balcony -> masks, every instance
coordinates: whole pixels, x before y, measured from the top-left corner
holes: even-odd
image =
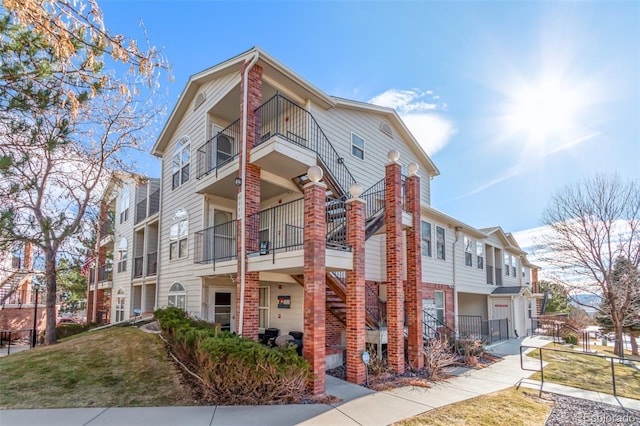
[[[489,284],[493,285],[494,283],[494,277],[493,266],[487,264],[486,269],[487,284]]]
[[[112,265],[110,264],[98,266],[98,289],[104,289],[112,287]],[[91,288],[93,288],[95,283],[95,269],[91,269],[89,272],[89,280]]]
[[[113,238],[114,230],[113,221],[109,218],[100,225],[100,247],[110,244],[108,243],[113,243],[114,239]]]
[[[215,263],[222,261],[232,260],[237,258],[237,221],[234,220],[211,227],[195,233],[195,262],[202,264],[213,263],[215,268]]]
[[[157,274],[157,252],[147,253],[147,271],[146,275],[149,276],[153,276]]]
[[[495,277],[497,286],[502,286],[502,269],[500,268],[496,268],[495,270],[496,272]]]
[[[143,221],[147,218],[152,216],[159,212],[159,205],[160,191],[161,190],[157,189],[150,195],[148,199],[146,198],[140,201],[136,205],[136,218],[135,225]]]
[[[228,198],[234,198],[237,194],[237,189],[234,183],[239,168],[237,161],[241,136],[240,131],[240,120],[238,119],[219,132],[202,146],[197,150],[197,164],[196,177],[199,182],[197,184],[197,192],[210,192],[215,191]]]
[[[134,258],[134,264],[133,277],[135,278],[142,277],[143,273],[143,264],[144,256],[139,256]]]

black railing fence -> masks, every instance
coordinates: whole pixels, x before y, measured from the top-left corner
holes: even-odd
[[[344,197],[337,198],[327,197],[326,202],[326,230],[327,248],[342,250],[350,250],[350,247],[347,243],[347,239],[348,225],[346,219],[346,202]]]
[[[148,216],[151,216],[159,212],[160,190],[161,189],[158,189],[151,193],[149,200],[149,209]]]
[[[280,94],[276,94],[261,106],[255,110],[256,147],[276,135],[300,146],[310,149],[316,153],[325,169],[329,171],[333,180],[338,187],[339,195],[346,195],[350,187],[356,181],[345,165],[344,160],[337,152],[311,113]]]
[[[134,278],[141,277],[143,274],[143,266],[144,256],[139,256],[134,258],[134,262],[133,275]]]
[[[220,261],[229,260],[237,258],[237,242],[236,238],[237,232],[237,220],[233,220],[228,222],[211,227],[195,233],[195,263],[214,263],[215,270],[215,262]]]
[[[458,335],[460,338],[471,339],[476,339],[483,340],[482,327],[483,320],[482,316],[470,315],[458,315]]]
[[[278,205],[274,207],[263,210],[247,217],[248,227],[247,241],[259,243],[251,245],[247,248],[247,253],[263,255],[271,254],[275,263],[275,253],[301,249],[303,248],[304,240],[304,199],[301,198],[296,200]]]
[[[147,254],[147,270],[146,275],[148,276],[152,275],[156,275],[157,271],[157,250],[156,252],[152,252]]]
[[[239,153],[238,149],[240,138],[240,119],[238,119],[224,129],[220,131],[197,150],[197,179],[215,172],[216,176],[219,168],[237,158]]]

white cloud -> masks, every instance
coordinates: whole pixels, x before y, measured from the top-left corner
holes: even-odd
[[[457,131],[452,121],[440,114],[434,112],[446,109],[446,103],[439,104],[433,101],[439,100],[440,96],[433,96],[432,90],[422,91],[415,89],[390,89],[372,98],[369,102],[378,105],[395,109],[398,113],[421,146],[429,155],[433,155],[447,145],[452,137]]]

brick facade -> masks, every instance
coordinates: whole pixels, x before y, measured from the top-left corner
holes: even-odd
[[[388,366],[392,373],[401,374],[405,372],[404,357],[404,310],[403,306],[404,298],[403,292],[402,267],[403,258],[402,251],[402,210],[401,165],[395,161],[386,165],[385,176],[385,198],[386,250],[387,272],[387,294]]]
[[[313,377],[310,383],[310,391],[315,395],[325,394],[326,336],[325,324],[326,314],[326,221],[325,213],[326,209],[325,200],[326,184],[310,182],[304,188],[304,319],[303,356],[310,362],[313,373]]]
[[[258,250],[259,218],[257,214],[260,210],[260,168],[249,161],[248,154],[255,144],[256,136],[255,116],[254,110],[262,104],[262,67],[255,65],[248,71],[247,88],[247,114],[246,153],[241,143],[238,148],[240,165],[244,161],[246,165],[244,180],[244,201],[243,212],[245,232],[246,251],[253,251]],[[241,313],[242,329],[242,337],[258,339],[259,315],[258,311],[259,299],[259,273],[255,272],[248,273],[245,266],[244,283],[244,292],[242,286],[242,279],[237,279],[236,304],[236,312]],[[238,257],[238,278],[242,275],[242,262],[246,265],[246,252],[242,253],[242,222],[238,221],[237,243]],[[241,78],[240,103],[240,129],[244,127],[244,78]],[[245,62],[241,68],[241,77],[249,63]],[[242,180],[242,171],[240,167],[239,176]],[[241,310],[241,298],[244,306]],[[242,191],[242,185],[237,190]]]
[[[454,289],[448,285],[431,283],[423,283],[423,298],[433,300],[435,300],[435,290],[444,291],[445,305],[445,322],[448,327],[455,330],[455,322],[454,299]]]
[[[326,309],[325,312],[325,323],[326,345],[327,349],[334,348],[332,349],[342,348],[342,332],[345,331],[345,326],[330,310]]]
[[[7,306],[0,310],[0,329],[5,330],[28,330],[33,328],[34,316],[34,305],[23,305],[19,307],[15,307]],[[45,331],[46,327],[46,305],[38,303],[37,316],[38,317],[37,326],[38,334]],[[24,338],[29,338],[29,332],[27,331],[12,333],[11,339]]]
[[[360,199],[349,199],[347,203],[347,243],[352,247],[353,261],[353,269],[346,273],[346,294],[347,316],[346,339],[346,373],[347,381],[358,384],[366,383],[366,366],[361,360],[361,353],[366,350],[365,335],[366,323],[365,294],[365,202]]]
[[[406,177],[405,186],[405,193],[408,211],[412,214],[412,226],[406,232],[406,242],[407,276],[405,297],[408,334],[408,361],[413,368],[420,369],[424,366],[423,347],[422,284],[421,226],[420,215],[420,180],[418,175]]]

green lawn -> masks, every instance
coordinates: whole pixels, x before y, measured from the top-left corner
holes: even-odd
[[[451,425],[499,426],[507,425],[512,426],[518,425],[527,426],[545,425],[544,424],[554,404],[548,400],[537,398],[538,391],[523,388],[519,389],[512,388],[491,394],[485,395],[436,409],[419,416],[396,423],[403,426],[436,425],[444,426]]]
[[[543,351],[543,360],[549,364],[544,367],[544,380],[551,382],[588,390],[612,394],[613,392],[611,374],[611,362],[604,358],[585,355],[580,352],[571,353],[563,352],[555,352],[551,349]],[[617,395],[630,398],[640,399],[640,370],[614,361]],[[530,357],[539,359],[538,350],[529,353]],[[535,380],[541,380],[541,374],[536,372],[531,378]]]
[[[56,345],[39,347],[0,358],[0,375],[3,389],[0,393],[0,408],[33,408],[159,406],[197,405],[190,396],[189,389],[181,383],[181,376],[169,358],[158,336],[142,332],[136,328],[116,328],[73,336]]]

